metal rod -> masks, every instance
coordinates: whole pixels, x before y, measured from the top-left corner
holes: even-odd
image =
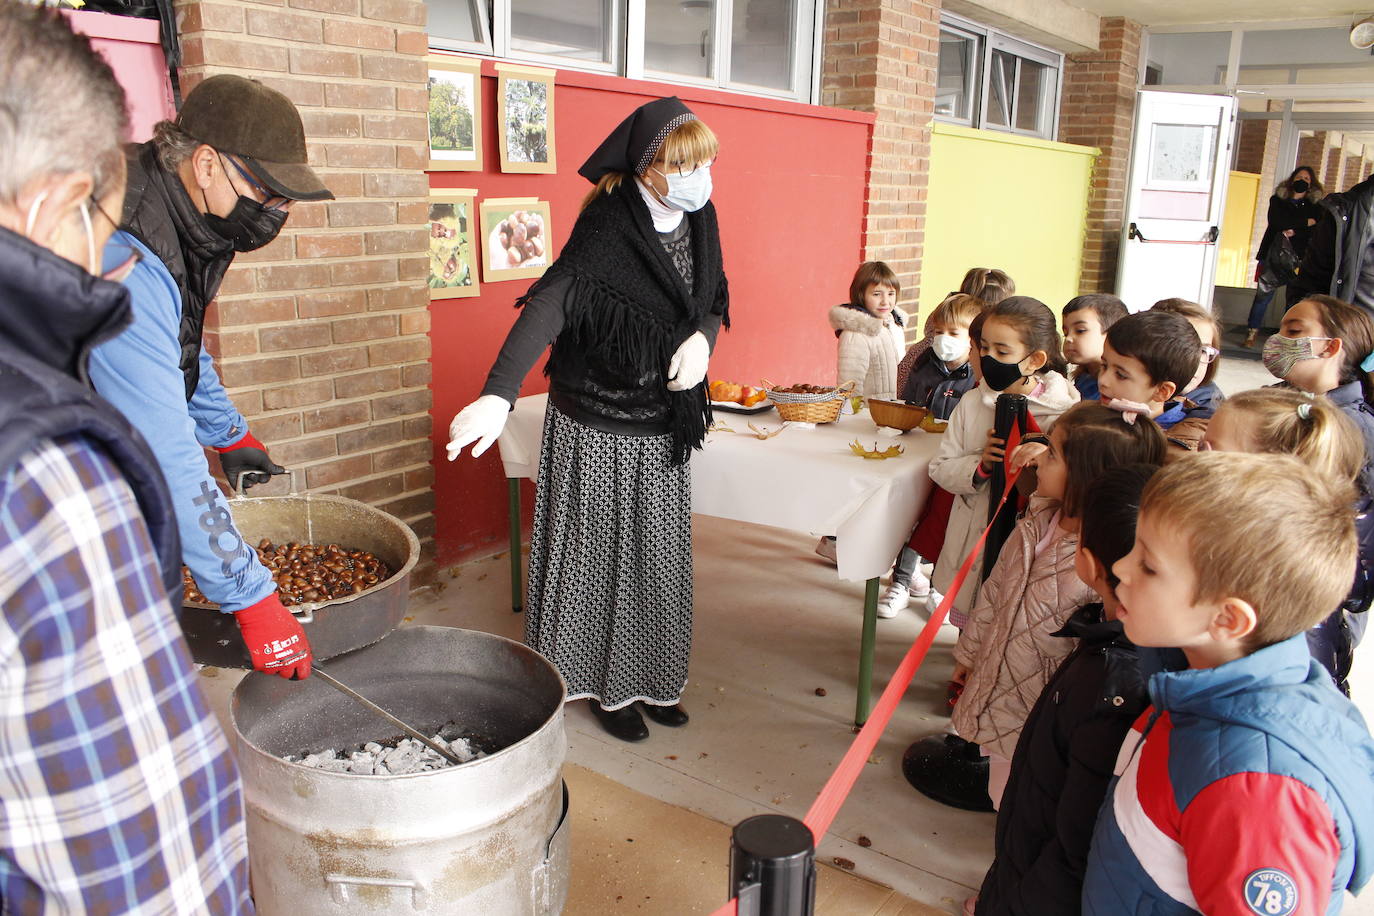
[[[512,601],[513,613],[520,613],[522,609],[523,585],[521,549],[521,499],[519,478],[508,478],[508,509],[510,529],[510,554]]]
[[[465,762],[454,754],[402,720],[344,684],[323,670],[316,662],[312,667],[312,674],[321,678],[328,684],[400,729],[410,737],[420,742],[455,765],[460,765]]]

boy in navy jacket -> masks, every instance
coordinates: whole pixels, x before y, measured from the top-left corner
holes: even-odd
[[[1360,715],[1308,653],[1304,633],[1342,600],[1354,570],[1356,549],[1349,485],[1322,477],[1291,456],[1209,452],[1176,462],[1156,475],[1143,495],[1134,549],[1117,564],[1119,615],[1128,638],[1139,647],[1181,648],[1190,668],[1153,674],[1149,683],[1151,703],[1121,747],[1114,783],[1099,815],[1085,878],[1083,909],[1086,914],[1165,914],[1201,912],[1218,916],[1285,916],[1339,913],[1345,890],[1358,891],[1370,879],[1374,821],[1374,745]]]

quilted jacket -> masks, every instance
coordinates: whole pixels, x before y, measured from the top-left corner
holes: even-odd
[[[1078,608],[1098,599],[1096,595],[1074,572],[1074,556],[1078,537],[1056,528],[1049,543],[1037,556],[1035,547],[1057,523],[1057,502],[1036,497],[1004,545],[955,646],[954,658],[972,671],[951,718],[958,735],[1010,760],[1030,710],[1062,661],[1072,650],[1078,641],[1054,636]]]
[[[894,320],[885,323],[864,310],[843,304],[831,307],[828,321],[839,337],[838,350],[837,385],[852,380],[858,383],[853,394],[890,399],[895,398],[897,391],[897,366],[905,351],[905,345],[902,337],[909,318],[901,309],[893,309]]]
[[[942,435],[939,453],[931,460],[929,472],[935,484],[954,495],[943,546],[931,577],[933,586],[943,594],[947,592],[958,570],[988,521],[991,496],[988,478],[976,475],[989,430],[994,426],[997,393],[981,382],[962,397],[951,415],[948,428]],[[1047,430],[1058,416],[1079,400],[1077,391],[1064,375],[1051,371],[1039,376],[1044,390],[1029,396],[1029,408],[1041,430]],[[974,604],[984,564],[982,558],[973,565],[970,575],[956,597],[952,617],[958,623]]]

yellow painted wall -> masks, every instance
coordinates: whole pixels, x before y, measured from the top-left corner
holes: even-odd
[[[920,294],[920,313],[924,318],[959,282],[970,267],[995,267],[1007,271],[1016,283],[1018,293],[1041,299],[1057,313],[1064,303],[1079,293],[1078,285],[1086,225],[1087,200],[1093,166],[1098,149],[936,123],[933,128],[927,214]]]
[[[1253,267],[1250,249],[1259,197],[1261,175],[1231,170],[1218,247],[1218,259],[1215,282],[1216,286],[1245,287],[1253,274]]]

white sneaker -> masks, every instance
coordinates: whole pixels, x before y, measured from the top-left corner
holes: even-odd
[[[930,594],[931,590],[931,583],[929,579],[923,572],[918,564],[913,573],[908,587],[911,597],[918,598],[923,598]]]
[[[910,594],[907,588],[898,584],[894,584],[889,586],[885,593],[878,602],[876,612],[878,617],[886,619],[895,617],[900,611],[908,606]]]
[[[927,616],[933,615],[945,597],[931,586],[926,603]]]
[[[822,536],[818,542],[815,549],[816,554],[828,560],[833,564],[837,564],[836,553],[836,540],[832,537],[826,537]]]

